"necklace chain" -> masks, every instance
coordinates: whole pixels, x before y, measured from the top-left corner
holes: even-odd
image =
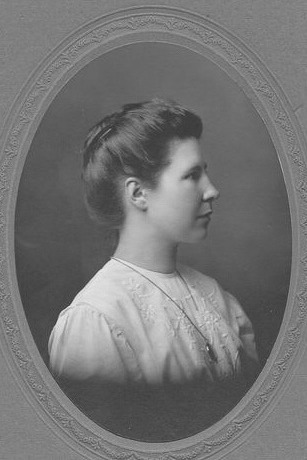
[[[195,329],[205,341],[205,347],[209,357],[211,361],[217,363],[217,358],[211,345],[208,340],[197,325],[194,322],[181,306],[165,291],[157,284],[147,276],[129,264],[121,260],[111,256],[111,259],[116,261],[129,268],[140,275],[146,279],[158,289],[179,309],[192,325]],[[177,268],[176,271],[186,287],[191,297],[196,308],[197,308],[197,305],[193,295],[189,288],[187,283]]]

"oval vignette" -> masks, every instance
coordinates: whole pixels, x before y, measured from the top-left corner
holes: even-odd
[[[20,179],[15,217],[15,247],[17,279],[26,317],[37,347],[44,361],[48,366],[48,338],[60,311],[66,307],[77,293],[112,254],[112,239],[87,216],[83,201],[80,175],[82,160],[80,151],[88,129],[105,115],[120,108],[124,103],[146,100],[156,96],[174,99],[198,113],[204,122],[202,145],[208,155],[209,171],[221,193],[221,197],[216,205],[206,242],[196,246],[183,245],[180,251],[180,260],[214,278],[237,297],[254,325],[259,356],[263,367],[271,352],[279,331],[287,301],[291,266],[291,223],[287,193],[278,157],[265,125],[245,94],[219,67],[207,59],[182,47],[161,43],[138,43],[113,50],[93,60],[78,72],[59,92],[46,111],[32,141]],[[85,409],[84,402],[71,395],[63,385],[63,390],[82,411],[99,424],[93,413]],[[103,428],[120,435],[129,437],[118,428],[111,428],[102,423]],[[153,441],[140,435],[136,440]],[[201,425],[194,433],[186,433],[187,436],[202,431]],[[171,435],[166,441],[174,440]]]

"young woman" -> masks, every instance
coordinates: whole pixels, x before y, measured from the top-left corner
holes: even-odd
[[[215,199],[220,195],[209,178],[204,154],[199,142],[202,131],[202,122],[198,116],[175,103],[156,99],[147,102],[125,105],[121,111],[105,118],[92,129],[85,143],[83,175],[87,205],[92,215],[118,232],[118,244],[113,256],[77,295],[70,305],[61,313],[49,339],[50,366],[53,373],[62,382],[74,382],[87,412],[98,422],[121,435],[150,441],[170,440],[189,435],[209,426],[224,415],[237,403],[254,380],[258,361],[252,325],[236,299],[221,288],[215,280],[186,266],[177,264],[176,256],[179,242],[199,243],[206,237]],[[116,425],[116,418],[121,420],[121,426]]]

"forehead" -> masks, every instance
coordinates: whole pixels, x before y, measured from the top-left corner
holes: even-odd
[[[198,140],[194,138],[190,138],[182,140],[181,139],[173,140],[170,145],[169,156],[170,161],[169,168],[175,170],[179,170],[179,171],[191,168],[198,165],[203,166],[205,163],[205,156],[203,151]]]

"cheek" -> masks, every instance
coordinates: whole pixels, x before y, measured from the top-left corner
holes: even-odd
[[[154,199],[149,204],[149,212],[162,222],[165,218],[164,224],[167,225],[167,223],[184,226],[191,225],[198,213],[201,203],[201,197],[194,191],[188,190],[184,187],[172,186],[169,184],[163,188],[159,194],[155,195]]]
[[[188,235],[194,227],[196,220],[195,221],[196,213],[194,207],[192,207],[190,203],[179,202],[177,205],[173,204],[171,208],[168,209],[169,213],[165,215],[164,224],[165,225],[170,228],[176,233],[184,235]]]
[[[182,222],[182,224],[188,225],[194,222],[195,218],[198,214],[199,206],[197,199],[193,196],[182,194],[177,196],[177,197],[170,201],[170,207],[172,211],[173,216]]]
[[[183,213],[184,213],[188,216],[189,216],[193,217],[196,213],[197,214],[201,204],[201,201],[197,195],[193,193],[189,193],[191,194],[185,194],[179,197],[178,198],[178,204]]]

